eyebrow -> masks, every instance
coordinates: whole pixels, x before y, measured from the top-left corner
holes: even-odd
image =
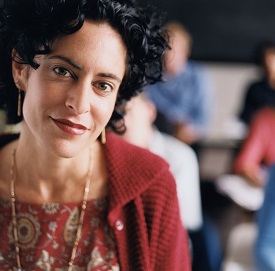
[[[99,73],[98,76],[102,77],[109,78],[113,79],[119,82],[120,84],[122,81],[122,79],[121,79],[117,76],[115,74],[109,73]]]
[[[64,61],[70,65],[78,69],[79,70],[82,68],[71,59],[67,57],[60,55],[55,55],[48,58],[51,59],[60,59]],[[97,75],[102,77],[109,78],[110,78],[115,80],[119,82],[120,84],[122,81],[123,80],[114,74],[110,73],[100,73]]]
[[[75,68],[79,69],[79,70],[82,68],[71,59],[67,57],[60,55],[55,55],[48,58],[51,59],[60,59],[66,62]]]

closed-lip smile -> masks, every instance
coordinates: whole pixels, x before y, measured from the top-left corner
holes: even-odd
[[[73,122],[66,119],[55,119],[51,117],[51,119],[55,125],[63,131],[71,135],[80,135],[84,134],[87,130],[89,130],[86,126],[79,124]]]

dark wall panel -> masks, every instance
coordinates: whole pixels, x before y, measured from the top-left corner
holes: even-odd
[[[253,61],[255,49],[259,43],[267,40],[271,40],[275,41],[275,0],[151,0],[150,2],[160,10],[166,12],[167,16],[167,20],[180,20],[190,31],[194,40],[192,58],[200,60],[218,61],[249,62]],[[143,5],[149,1],[142,0]]]
[[[271,40],[275,41],[275,0],[140,0],[143,5],[151,3],[161,11],[165,11],[167,20],[180,20],[190,31],[194,40],[192,55],[192,59],[211,61],[248,62],[252,62],[253,60],[255,49],[260,42],[267,40]],[[2,4],[2,0],[0,0],[0,5]]]

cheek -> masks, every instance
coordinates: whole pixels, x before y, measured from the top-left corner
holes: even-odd
[[[110,119],[114,110],[115,103],[116,101],[116,96],[115,98],[103,100],[99,99],[97,99],[91,102],[91,115],[93,119],[101,124],[101,125],[98,126],[106,126],[106,125]]]
[[[23,107],[23,113],[25,121],[31,125],[30,122],[41,121],[42,121],[44,114],[53,104],[51,101],[52,97],[47,97],[41,92],[37,89],[33,90],[32,92],[30,88],[25,95],[25,97]]]
[[[46,107],[51,107],[61,103],[64,97],[62,95],[61,97],[62,93],[61,91],[57,91],[54,87],[49,84],[47,84],[39,83],[34,81],[29,85],[28,90],[25,96],[28,107],[37,107],[42,109],[42,108],[46,109]]]
[[[24,119],[27,124],[28,127],[39,127],[37,126],[40,121],[39,120],[39,111],[41,107],[37,102],[35,98],[28,93],[28,94],[25,95],[23,107],[23,113]]]

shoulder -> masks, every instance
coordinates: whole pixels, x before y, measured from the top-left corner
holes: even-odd
[[[262,121],[266,122],[266,121],[274,123],[275,121],[275,109],[273,108],[265,107],[258,111],[255,115],[254,122],[264,122]]]
[[[154,134],[152,140],[152,148],[149,149],[153,151],[153,152],[163,157],[169,162],[169,158],[173,157],[174,158],[180,161],[177,161],[182,164],[182,162],[187,160],[190,161],[196,161],[196,155],[193,149],[188,145],[180,141],[174,137],[170,135],[161,132],[155,129]],[[162,152],[159,151],[161,150]]]
[[[195,154],[192,148],[188,145],[184,143],[172,136],[167,134],[161,133],[162,138],[163,137],[167,144],[167,148],[170,145],[174,147],[175,150],[176,148],[178,153],[183,153],[183,155],[186,155],[191,156],[195,155]]]
[[[175,182],[170,172],[168,163],[158,156],[146,150],[130,144],[128,143],[118,136],[111,133],[109,133],[107,137],[107,143],[105,146],[105,152],[111,188],[110,191],[114,197],[124,201],[133,199],[139,194],[148,193],[156,188],[160,189],[169,190],[169,186],[176,188],[175,187]]]
[[[186,68],[190,71],[194,72],[196,74],[205,74],[206,69],[205,68],[202,64],[192,60],[188,60],[187,63]]]
[[[119,175],[123,174],[133,177],[147,178],[148,179],[153,178],[161,172],[169,170],[169,166],[167,162],[162,158],[156,155],[145,149],[138,147],[127,142],[120,137],[112,133],[109,133],[107,139],[107,143],[105,147],[106,158],[107,160],[108,166],[112,172],[116,173],[120,171]]]
[[[266,80],[264,79],[256,81],[255,81],[248,85],[248,89],[247,92],[252,94],[252,93],[261,91],[263,90],[264,92],[267,88],[268,90],[268,84]],[[258,93],[261,94],[263,93]]]
[[[189,60],[187,63],[185,72],[186,76],[188,75],[190,79],[192,79],[202,86],[203,86],[205,83],[208,88],[210,88],[210,76],[208,71],[204,65],[195,61]],[[209,84],[209,87],[208,86]]]
[[[190,176],[197,176],[199,171],[198,167],[198,160],[196,155],[193,149],[188,145],[167,134],[161,133],[157,130],[158,134],[157,133],[156,138],[154,134],[153,140],[158,142],[152,144],[157,144],[159,145],[154,145],[152,151],[162,156],[170,165],[170,169],[172,173],[176,180],[180,178],[181,183],[183,176],[187,175],[191,178]]]
[[[251,138],[257,139],[259,141],[263,141],[263,137],[269,136],[269,135],[274,133],[275,123],[275,109],[269,108],[264,108],[256,112],[256,113],[253,117],[251,123],[249,127],[249,132],[248,137]],[[265,143],[267,142],[263,142],[261,143]]]
[[[112,163],[122,164],[126,164],[133,167],[133,166],[143,168],[149,168],[153,170],[158,170],[163,167],[166,168],[168,167],[167,163],[163,159],[147,150],[136,146],[129,143],[120,137],[110,132],[108,135],[106,147],[106,155],[109,161],[112,161]],[[152,165],[151,162],[155,162]]]

